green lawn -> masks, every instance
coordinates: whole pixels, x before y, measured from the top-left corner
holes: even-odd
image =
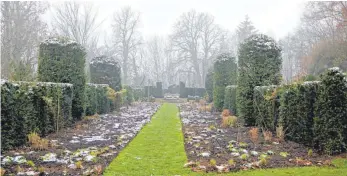
[[[206,174],[191,172],[190,169],[183,168],[183,165],[188,161],[185,153],[184,146],[183,136],[181,128],[181,123],[178,117],[178,108],[173,104],[169,104],[165,103],[155,115],[150,123],[146,125],[128,146],[120,153],[118,157],[114,159],[104,173],[105,176],[132,175],[140,176],[143,175],[210,175],[237,176],[291,176],[295,175],[310,176],[347,176],[347,160],[335,160],[334,162],[338,167],[334,168],[330,167],[319,167],[289,168],[245,171],[235,173],[221,174]]]

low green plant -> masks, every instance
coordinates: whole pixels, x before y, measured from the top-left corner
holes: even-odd
[[[261,158],[259,162],[259,166],[266,166],[268,162],[266,158]]]
[[[213,125],[210,125],[209,128],[211,130],[215,130],[217,128]]]
[[[27,165],[31,167],[35,167],[35,163],[31,160],[28,160],[27,163]]]
[[[210,165],[212,166],[216,166],[216,160],[214,159],[210,159]]]
[[[308,157],[312,157],[313,155],[313,151],[314,150],[310,149],[308,151],[308,155],[307,153]]]
[[[281,156],[285,158],[290,155],[289,154],[288,152],[280,152],[280,156]]]
[[[235,166],[236,164],[236,162],[232,159],[231,158],[228,162],[229,165],[231,166]]]
[[[82,165],[82,161],[79,161],[75,162],[75,165],[77,169],[81,169],[83,166]]]
[[[243,160],[247,160],[249,157],[249,155],[247,154],[243,154],[239,157]]]
[[[239,145],[239,147],[243,148],[247,148],[248,146],[248,144],[244,142],[240,142]]]

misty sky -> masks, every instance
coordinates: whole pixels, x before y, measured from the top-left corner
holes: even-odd
[[[255,26],[260,32],[270,35],[276,39],[283,37],[295,29],[300,19],[304,5],[304,1],[294,0],[289,0],[285,1],[275,0],[224,0],[117,0],[113,1],[95,1],[93,2],[99,10],[99,21],[105,20],[99,30],[101,39],[103,41],[104,36],[111,34],[111,25],[114,12],[124,6],[128,5],[141,13],[141,29],[144,39],[154,35],[160,35],[165,36],[171,33],[173,24],[177,21],[178,17],[183,13],[193,9],[200,12],[208,12],[214,16],[217,24],[221,25],[223,28],[233,32],[240,22],[244,20],[245,15],[248,15]],[[49,20],[49,16],[53,12],[49,11],[46,16]],[[52,5],[62,3],[60,2],[51,2]]]

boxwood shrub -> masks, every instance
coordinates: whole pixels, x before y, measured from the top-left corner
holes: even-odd
[[[208,97],[207,101],[210,102],[214,101],[213,100],[213,69],[210,69],[207,74],[206,77],[205,82],[205,86],[206,92],[208,96]]]
[[[72,84],[68,84],[44,82],[10,82],[2,79],[1,84],[1,127],[2,139],[1,141],[2,149],[8,149],[26,144],[27,135],[31,132],[36,132],[43,136],[47,135],[48,133],[56,131],[70,124],[72,120],[71,113],[73,90]]]
[[[85,87],[86,80],[85,71],[85,60],[86,54],[85,49],[75,42],[68,39],[62,38],[50,38],[40,44],[39,48],[38,69],[38,80],[44,82],[50,82],[69,83],[73,84],[73,92],[74,92],[72,108],[72,116],[74,120],[78,120],[81,118],[84,111]]]
[[[231,54],[225,53],[224,54],[220,54],[217,58],[214,64],[213,85],[213,101],[214,105],[218,111],[222,110],[224,105],[224,101],[225,87],[228,85],[235,85],[237,81],[237,66],[235,58],[230,55]]]
[[[236,92],[237,86],[235,85],[230,85],[225,88],[224,101],[224,107],[222,108],[227,109],[229,109],[230,112],[235,115],[237,114],[236,101]]]

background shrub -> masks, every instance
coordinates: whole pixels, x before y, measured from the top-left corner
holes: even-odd
[[[268,131],[275,132],[277,124],[278,114],[278,109],[280,104],[279,101],[277,94],[276,87],[278,86],[256,86],[254,89],[254,115],[256,118],[256,125],[263,131]]]
[[[111,94],[113,93],[115,94],[115,91],[106,84],[96,84],[88,83],[86,86],[86,95],[85,93],[86,98],[86,102],[85,115],[89,116],[98,113],[98,114],[102,114],[110,112],[116,108],[112,107],[115,103],[115,97],[116,96]]]
[[[281,65],[281,51],[280,49],[273,39],[265,35],[259,34],[250,36],[245,42],[241,44],[239,49],[238,64],[238,78],[237,97],[238,115],[245,120],[245,126],[254,126],[256,121],[253,113],[254,109],[253,104],[253,95],[255,86],[260,86],[277,85],[280,83],[281,73],[280,75]]]
[[[228,85],[235,85],[237,81],[237,67],[236,62],[234,57],[233,57],[229,54],[225,53],[218,56],[214,64],[213,85],[213,99],[214,105],[219,112],[223,109],[225,88]]]
[[[51,38],[40,44],[39,50],[38,69],[38,80],[44,82],[49,82],[70,83],[74,85],[73,88],[74,88],[73,92],[72,117],[76,120],[80,120],[84,111],[85,87],[86,78],[85,77],[85,58],[86,54],[85,49],[75,42],[68,39],[60,38]]]
[[[91,60],[90,64],[90,68],[91,82],[97,84],[108,84],[113,90],[118,91],[122,89],[121,84],[121,69],[118,63],[115,58],[111,57],[103,56],[99,56],[101,57],[96,57]]]
[[[42,136],[44,136],[51,132],[56,131],[70,124],[72,120],[71,114],[72,108],[73,86],[70,84],[35,82],[9,82],[2,79],[1,88],[1,127],[2,139],[1,141],[2,149],[8,149],[22,145],[26,143],[27,134],[31,132],[36,132]]]
[[[231,113],[235,115],[237,114],[236,101],[236,92],[237,86],[235,85],[230,85],[225,88],[224,106],[223,109],[228,109]]]
[[[330,69],[320,76],[321,82],[318,93],[317,101],[317,105],[314,128],[314,138],[315,146],[319,149],[329,154],[339,153],[346,150],[347,134],[347,80],[345,75],[337,68]]]
[[[206,77],[205,82],[205,86],[206,92],[208,96],[207,102],[209,102],[209,103],[213,101],[213,69],[210,69],[207,74]]]

